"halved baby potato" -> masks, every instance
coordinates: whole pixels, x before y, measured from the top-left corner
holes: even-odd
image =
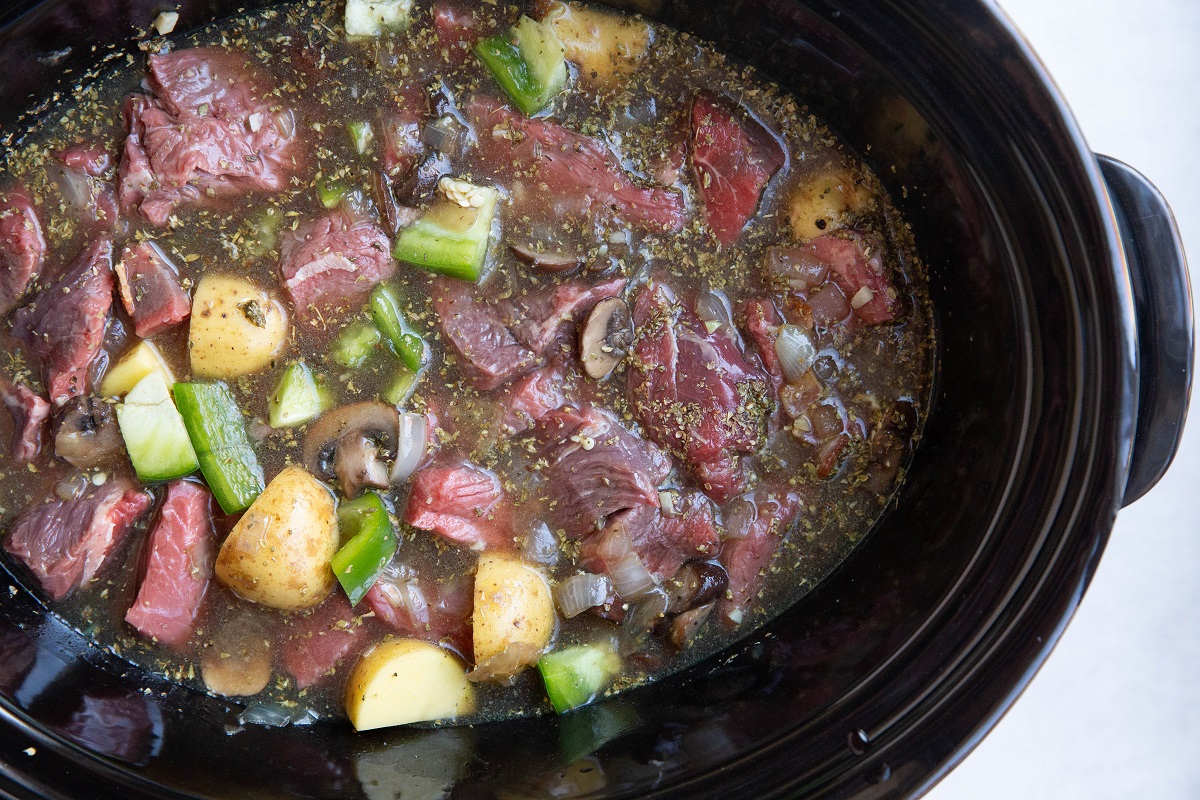
[[[205,274],[200,280],[195,292],[190,323],[188,348],[193,376],[197,378],[232,378],[255,373],[269,366],[284,348],[288,334],[287,314],[282,304],[252,282],[230,275]]]
[[[469,713],[475,709],[474,688],[467,678],[465,666],[449,651],[431,643],[415,639],[389,637],[364,654],[349,677],[345,698],[346,714],[358,731],[425,721],[448,720]]]
[[[850,174],[841,170],[829,170],[806,179],[796,187],[784,201],[784,210],[795,238],[803,242],[842,227],[845,215],[859,208],[864,199]]]
[[[325,486],[300,466],[290,466],[281,471],[249,507],[223,543],[215,565],[216,576],[226,586],[245,599],[277,609],[293,610],[311,607],[323,601],[334,587],[335,579],[330,563],[340,543],[333,495]]]
[[[651,38],[650,28],[644,21],[587,7],[578,3],[555,2],[542,20],[550,24],[564,46],[566,58],[578,65],[580,79],[583,83],[604,88],[611,88],[636,69],[648,50]]]
[[[557,619],[549,584],[542,573],[513,557],[485,553],[479,560],[474,585],[474,604],[472,617],[474,654],[476,665],[475,679],[504,680],[537,661],[553,637]]]

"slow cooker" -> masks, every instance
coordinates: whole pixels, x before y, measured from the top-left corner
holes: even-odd
[[[684,673],[564,716],[437,730],[403,729],[357,734],[338,722],[273,728],[241,725],[238,705],[179,687],[89,645],[9,578],[0,588],[0,795],[17,798],[619,798],[901,798],[919,795],[963,758],[1013,702],[1050,652],[1084,594],[1120,508],[1147,492],[1168,467],[1180,438],[1191,385],[1193,326],[1184,255],[1170,209],[1154,187],[1130,167],[1091,152],[1041,64],[992,0],[642,0],[637,10],[715,43],[796,93],[872,165],[908,218],[930,269],[941,342],[933,410],[905,482],[874,530],[837,571],[783,615],[739,644]],[[181,31],[259,3],[246,0],[19,0],[0,13],[0,130],[19,132],[55,91],[67,91],[84,69],[111,49],[138,55],[136,35],[162,10],[179,6]]]

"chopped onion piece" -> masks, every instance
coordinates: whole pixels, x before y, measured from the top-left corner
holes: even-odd
[[[856,310],[861,308],[871,302],[874,298],[874,293],[869,287],[864,285],[857,291],[850,301],[851,307]]]
[[[817,357],[817,348],[810,335],[805,329],[794,325],[786,324],[779,327],[775,348],[785,379],[790,383],[797,383],[813,365]]]
[[[658,493],[661,511],[664,516],[671,517],[677,516],[679,511],[677,503],[678,494],[672,490],[663,490]]]
[[[631,632],[635,634],[653,629],[667,612],[668,598],[665,592],[659,588],[650,592],[637,604],[632,616],[627,624]]]
[[[721,293],[706,289],[698,294],[696,305],[696,312],[700,319],[706,323],[711,322],[732,326],[732,312],[727,298]],[[711,334],[715,328],[708,328]]]
[[[429,441],[428,423],[425,415],[402,411],[399,415],[399,432],[397,446],[397,454],[390,473],[390,480],[393,485],[405,482],[420,465],[426,455]]]
[[[629,552],[609,568],[609,573],[617,593],[626,600],[636,599],[648,593],[656,588],[657,583],[638,555],[634,552]]]
[[[265,727],[284,727],[292,723],[292,712],[283,706],[275,704],[260,703],[249,706],[237,717],[240,725],[257,725]]]
[[[474,682],[494,681],[504,685],[510,685],[517,674],[526,667],[537,662],[543,651],[527,642],[515,642],[508,645],[504,651],[479,664],[467,675],[468,679]]]
[[[585,572],[570,576],[559,583],[554,590],[555,599],[564,617],[571,619],[591,608],[602,605],[612,592],[612,582],[608,576]]]
[[[547,525],[541,521],[535,521],[529,528],[521,543],[521,552],[524,557],[537,563],[546,564],[553,564],[558,561],[559,553],[559,544],[557,538]]]

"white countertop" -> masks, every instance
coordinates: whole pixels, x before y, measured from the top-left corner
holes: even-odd
[[[1197,800],[1200,796],[1200,409],[1194,409],[1182,447],[1169,473],[1148,495],[1122,512],[1085,601],[1050,658],[1016,705],[971,755],[926,796],[926,800]],[[1185,0],[1000,0],[1054,75],[1093,149],[1128,162],[1155,182],[1171,202],[1192,258],[1191,281],[1200,290],[1200,1]]]

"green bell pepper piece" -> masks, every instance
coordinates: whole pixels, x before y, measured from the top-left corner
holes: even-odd
[[[380,496],[371,490],[354,500],[340,504],[337,511],[339,527],[343,544],[331,561],[331,567],[353,606],[358,604],[378,579],[383,570],[390,562],[399,544],[387,510]]]

